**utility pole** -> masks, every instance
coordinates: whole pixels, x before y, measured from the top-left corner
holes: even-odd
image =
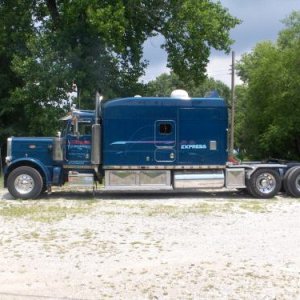
[[[230,140],[229,155],[231,156],[233,155],[234,145],[234,130],[235,112],[235,53],[236,52],[232,51],[232,56],[231,75],[231,111],[230,130]]]

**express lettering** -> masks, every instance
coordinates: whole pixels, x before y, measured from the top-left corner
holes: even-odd
[[[207,145],[205,144],[197,144],[191,145],[183,144],[182,146],[181,144],[181,148],[182,150],[197,149],[207,149]]]

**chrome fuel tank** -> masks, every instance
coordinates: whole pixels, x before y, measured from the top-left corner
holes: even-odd
[[[204,171],[198,170],[200,171],[192,171],[184,172],[176,171],[174,172],[173,183],[175,189],[179,189],[208,188],[220,188],[224,187],[225,178],[223,170],[202,170]]]

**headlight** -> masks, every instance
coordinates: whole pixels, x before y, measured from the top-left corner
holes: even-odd
[[[7,155],[5,160],[7,164],[11,162],[12,158],[12,138],[8,138],[7,141]]]

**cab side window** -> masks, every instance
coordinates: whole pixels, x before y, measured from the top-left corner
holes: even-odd
[[[69,126],[68,129],[68,133],[69,135],[78,136],[87,136],[91,135],[92,131],[92,126],[90,122],[85,122],[79,121],[77,124],[77,129],[76,126],[73,121]]]
[[[78,125],[78,130],[80,135],[91,135],[92,131],[91,124],[90,122],[79,122]]]

